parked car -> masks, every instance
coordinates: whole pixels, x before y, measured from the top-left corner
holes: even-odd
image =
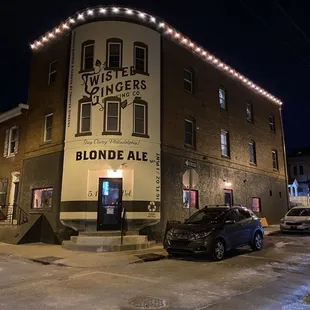
[[[303,231],[305,232],[309,231],[310,233],[310,207],[305,207],[297,206],[299,207],[294,207],[288,211],[284,218],[282,220],[281,218],[280,227],[281,232],[293,231],[297,231],[299,232]]]
[[[183,223],[169,230],[166,235],[164,243],[164,247],[170,256],[178,254],[183,254],[208,253],[212,255],[213,259],[219,261],[223,259],[227,251],[240,246],[250,245],[253,250],[261,250],[263,246],[264,231],[260,219],[250,210],[242,206],[207,206],[193,214],[190,218]]]

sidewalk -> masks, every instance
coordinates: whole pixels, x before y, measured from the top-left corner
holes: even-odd
[[[280,225],[269,225],[269,226],[264,228],[265,236],[272,235],[277,233],[280,232]]]

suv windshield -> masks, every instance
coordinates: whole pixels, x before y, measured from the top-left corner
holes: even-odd
[[[204,209],[193,214],[185,223],[188,224],[209,224],[220,223],[223,219],[228,209],[221,209],[212,208],[208,209]]]
[[[310,208],[295,208],[297,209],[292,209],[288,212],[287,216],[310,216]]]

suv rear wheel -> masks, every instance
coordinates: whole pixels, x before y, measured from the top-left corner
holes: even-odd
[[[217,261],[219,261],[223,259],[225,255],[225,246],[224,242],[220,239],[216,240],[215,240],[212,252],[213,259]]]

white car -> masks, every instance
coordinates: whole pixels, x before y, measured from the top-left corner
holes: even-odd
[[[281,218],[280,227],[281,232],[290,231],[309,231],[310,233],[310,207],[304,207],[298,206],[300,207],[294,207],[288,211],[284,218],[282,220]]]

